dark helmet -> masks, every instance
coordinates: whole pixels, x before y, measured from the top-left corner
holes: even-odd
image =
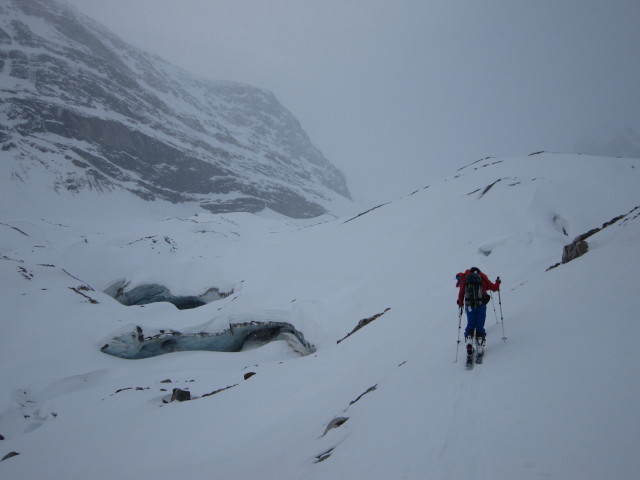
[[[470,270],[471,273],[475,272],[476,273],[481,273],[480,269],[477,267],[471,267]]]

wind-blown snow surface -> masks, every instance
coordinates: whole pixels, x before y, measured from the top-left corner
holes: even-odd
[[[636,343],[640,224],[639,209],[589,238],[588,254],[546,272],[574,237],[640,205],[640,160],[543,154],[525,158],[485,159],[458,171],[456,175],[353,219],[298,221],[267,215],[232,214],[218,215],[160,203],[146,204],[131,198],[100,197],[19,199],[19,192],[3,187],[0,217],[0,268],[2,313],[0,331],[0,457],[14,450],[19,455],[0,462],[1,479],[68,478],[389,479],[524,479],[555,478],[567,479],[636,478],[640,433],[638,368]],[[318,350],[301,358],[283,340],[236,353],[178,352],[141,360],[127,360],[103,354],[99,348],[115,335],[135,330],[220,331],[239,319],[288,321]],[[455,364],[458,324],[454,273],[474,265],[502,280],[502,325],[496,298],[487,311],[488,342],[484,363],[467,372],[461,355]],[[125,307],[100,291],[123,279],[133,286],[151,282],[164,285],[176,295],[199,295],[212,286],[234,294],[197,309],[180,311],[168,303]],[[162,403],[175,387],[191,390],[193,401]],[[363,319],[386,312],[338,344]],[[346,417],[335,428],[325,429],[337,417]]]

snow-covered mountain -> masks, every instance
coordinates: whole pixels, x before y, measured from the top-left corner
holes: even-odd
[[[640,158],[640,133],[632,127],[628,127],[617,133],[610,138],[604,141],[600,141],[593,139],[586,139],[579,143],[578,147],[579,151],[592,155],[615,157],[623,157]]]
[[[66,197],[23,198],[18,187],[5,193],[0,209],[0,435],[0,478],[13,480],[86,478],[381,479],[567,479],[636,478],[640,423],[636,410],[639,393],[636,337],[640,225],[640,160],[540,154],[528,157],[480,160],[406,197],[354,217],[307,220],[244,213],[212,214],[195,205],[145,202],[122,192],[107,198],[94,191],[80,191],[75,201]],[[504,282],[488,311],[485,362],[468,372],[456,344],[459,335],[454,274],[473,265]],[[577,236],[587,243],[584,255],[551,269]],[[146,297],[202,306],[181,311],[169,302],[138,305]]]
[[[0,0],[0,148],[12,156],[3,158],[5,173],[17,182],[69,192],[91,189],[104,192],[125,189],[145,199],[163,199],[173,202],[196,201],[211,212],[259,211],[267,207],[290,217],[309,218],[339,209],[350,197],[344,175],[313,145],[293,115],[280,105],[272,93],[239,83],[199,79],[155,57],[130,46],[67,4],[53,0]]]

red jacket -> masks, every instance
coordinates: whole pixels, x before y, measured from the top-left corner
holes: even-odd
[[[500,286],[500,282],[494,283],[490,281],[486,274],[480,271],[480,275],[482,280],[482,287],[484,293],[488,290],[493,291],[498,291]],[[459,286],[458,305],[463,307],[464,303],[464,295],[466,280],[467,275],[470,273],[470,270],[466,270],[463,275],[461,281],[458,282]]]

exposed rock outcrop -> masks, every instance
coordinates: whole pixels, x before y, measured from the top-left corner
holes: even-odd
[[[573,242],[563,247],[562,259],[561,263],[564,264],[587,253],[589,248],[588,244],[582,236],[578,236]]]
[[[13,451],[4,456],[0,461],[4,461],[11,458],[19,455],[20,453]]]
[[[178,388],[174,388],[172,392],[172,396],[171,397],[170,402],[176,401],[180,402],[187,401],[191,400],[191,394],[189,391],[180,389]]]
[[[353,334],[362,328],[369,324],[383,315],[391,308],[387,308],[382,312],[374,315],[370,317],[360,320],[354,329],[341,339],[337,340],[338,345],[340,343]]]
[[[589,245],[586,239],[621,220],[631,216],[636,211],[640,210],[640,206],[637,206],[629,212],[625,214],[617,216],[606,222],[600,227],[594,228],[578,236],[569,244],[563,247],[562,261],[549,267],[547,271],[560,265],[565,264],[587,253],[589,249]],[[635,216],[640,215],[638,212]]]
[[[349,420],[349,417],[337,417],[333,419],[332,419],[326,427],[324,433],[322,434],[323,438],[331,429],[337,428],[341,426]]]

